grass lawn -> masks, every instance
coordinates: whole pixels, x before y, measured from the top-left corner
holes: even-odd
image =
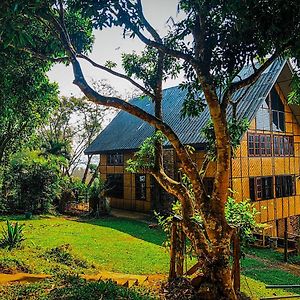
[[[153,274],[158,273],[167,274],[168,270],[169,258],[168,254],[161,245],[165,237],[163,232],[158,229],[149,229],[147,224],[142,222],[123,218],[114,218],[110,217],[97,220],[86,220],[82,221],[49,216],[37,218],[32,220],[25,220],[20,217],[11,217],[10,220],[17,220],[25,225],[24,233],[26,238],[22,248],[11,251],[0,249],[0,271],[6,268],[35,273],[60,274],[64,273],[71,274],[84,273],[89,274],[98,272],[102,270],[124,273],[137,274]],[[251,257],[242,260],[242,290],[253,299],[275,295],[287,295],[291,292],[287,290],[265,290],[265,284],[300,284],[300,278],[275,264],[281,258],[270,250],[264,252],[257,250],[250,250]],[[10,288],[9,294],[26,293],[27,286],[19,288]],[[1,217],[0,226],[5,224],[6,217]],[[44,282],[32,285],[32,289],[36,288]],[[99,289],[104,288],[97,286],[88,286],[93,289]],[[40,299],[53,299],[51,298],[44,298],[40,295]],[[292,292],[300,293],[300,289]],[[70,286],[72,293],[74,292]]]
[[[168,267],[168,254],[161,245],[164,239],[164,235],[160,230],[154,229],[149,229],[147,224],[138,221],[119,218],[106,218],[84,222],[53,217],[30,220],[23,220],[19,218],[11,218],[25,224],[24,232],[26,239],[23,249],[10,251],[0,250],[0,257],[4,256],[23,260],[25,264],[29,266],[30,271],[37,273],[43,272],[52,274],[56,273],[58,265],[53,265],[53,261],[49,260],[45,253],[52,248],[65,244],[70,244],[72,253],[77,258],[87,262],[98,270],[106,270],[123,273],[140,274],[167,273]],[[92,268],[88,268],[90,272],[97,272]]]

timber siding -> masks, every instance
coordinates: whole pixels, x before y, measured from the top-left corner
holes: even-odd
[[[241,139],[241,143],[236,152],[231,164],[231,187],[235,192],[234,197],[238,200],[250,199],[250,178],[265,177],[272,177],[273,182],[272,191],[273,198],[266,200],[252,200],[259,213],[256,218],[258,222],[268,223],[272,226],[268,233],[273,236],[282,235],[282,228],[283,218],[289,217],[289,231],[294,231],[294,227],[299,223],[300,207],[300,156],[300,107],[287,104],[287,98],[291,76],[291,72],[287,62],[276,61],[249,91],[239,104],[237,111],[237,118],[246,118],[251,121],[249,129]],[[121,111],[108,127],[104,130],[87,150],[86,154],[100,154],[100,168],[101,178],[105,180],[111,174],[122,174],[124,182],[122,199],[111,197],[111,206],[117,208],[147,212],[154,209],[160,209],[166,207],[159,207],[158,203],[168,204],[171,200],[147,173],[146,178],[145,199],[138,199],[136,194],[136,175],[125,171],[126,161],[131,158],[141,142],[154,131],[151,127]],[[164,92],[165,101],[163,109],[165,118],[168,124],[175,126],[175,130],[182,140],[196,148],[193,158],[201,168],[205,156],[203,138],[199,133],[208,120],[210,114],[205,110],[198,119],[179,118],[183,98],[186,94],[174,87]],[[284,106],[285,120],[285,131],[275,131],[272,124],[272,114],[270,114],[270,126],[262,127],[261,122],[266,111],[261,110],[272,90],[276,92]],[[250,156],[248,146],[248,135],[263,134],[271,136],[272,148],[271,153],[267,156]],[[295,192],[292,196],[276,198],[275,175],[293,175],[295,179]],[[282,136],[289,137],[293,142],[293,153],[285,156],[274,156],[274,136]],[[166,173],[178,180],[176,156],[166,143],[164,153]],[[122,153],[124,157],[124,166],[108,166],[107,157],[112,153]],[[150,104],[144,98],[141,102],[133,101],[151,114]],[[214,163],[210,163],[206,173],[207,178],[213,178],[215,169]],[[236,93],[241,96],[241,90]],[[232,115],[229,110],[228,115]]]

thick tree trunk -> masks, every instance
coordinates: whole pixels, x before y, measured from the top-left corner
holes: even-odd
[[[213,263],[208,265],[203,271],[204,275],[204,278],[199,290],[200,299],[207,299],[230,300],[236,300],[237,296],[234,290],[233,283],[231,277],[231,268],[229,262],[229,256],[226,252],[222,254],[218,252],[218,256],[215,255]]]

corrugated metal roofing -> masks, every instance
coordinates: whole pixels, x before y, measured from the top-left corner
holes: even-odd
[[[131,115],[121,110],[111,122],[99,135],[86,150],[84,154],[98,154],[113,151],[119,151],[134,150],[138,148],[145,139],[154,133],[153,127],[136,117]],[[207,107],[204,110],[198,117],[190,118],[181,118],[181,109],[186,95],[186,91],[181,90],[177,87],[173,87],[164,90],[162,106],[164,120],[171,126],[178,136],[182,143],[193,145],[206,143],[201,133],[201,129],[206,125],[210,118],[209,111]],[[257,81],[247,91],[237,108],[237,116],[239,119],[246,118],[251,121],[255,115],[258,109],[269,93],[280,73],[286,61],[277,59],[269,68],[265,70]],[[154,106],[149,98],[137,98],[130,100],[130,103],[137,106],[154,115]],[[239,75],[244,78],[250,75],[252,68],[246,66]],[[239,99],[245,92],[246,87],[237,91],[233,96],[233,100]],[[232,110],[230,105],[227,113],[229,118],[232,114]]]

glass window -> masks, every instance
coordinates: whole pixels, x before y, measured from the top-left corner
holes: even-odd
[[[110,153],[112,154],[108,154],[107,166],[108,165],[112,166],[119,165],[123,165],[124,163],[124,158],[122,153]]]
[[[257,135],[248,134],[248,155],[251,156],[271,156],[272,154],[271,136],[270,135],[262,134],[255,134]]]
[[[276,176],[275,178],[276,196],[277,197],[286,197],[290,196],[295,195],[295,178],[293,175],[290,175],[286,176]]]
[[[123,174],[107,174],[107,180],[106,195],[110,197],[123,199],[124,197],[124,178]]]
[[[254,154],[254,135],[250,135],[249,133],[248,138],[248,152],[249,156],[253,156]]]
[[[274,136],[274,156],[293,156],[294,154],[294,141],[293,136]]]
[[[272,199],[273,197],[273,177],[269,176],[270,177],[257,177],[249,178],[250,198],[252,200],[263,200]]]
[[[203,183],[205,187],[207,195],[211,195],[213,191],[213,188],[214,178],[209,177],[205,177],[203,180]]]
[[[136,174],[135,177],[135,187],[136,199],[139,200],[145,200],[146,198],[146,175],[144,174]]]
[[[271,99],[272,119],[272,126],[274,131],[281,131],[281,132],[285,131],[285,121],[284,106],[278,94],[274,88],[273,88],[270,94]]]

